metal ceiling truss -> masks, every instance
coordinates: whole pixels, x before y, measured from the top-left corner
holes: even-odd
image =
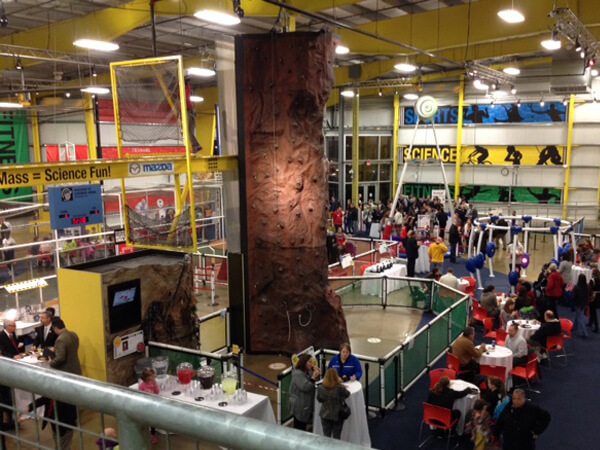
[[[554,29],[563,36],[569,40],[575,45],[576,51],[581,51],[583,57],[588,60],[595,59],[600,56],[600,44],[594,36],[572,11],[570,8],[556,8],[547,16],[551,19],[555,19]]]
[[[515,85],[516,77],[472,61],[468,61],[465,65],[466,72],[469,77],[486,81],[497,84],[502,84]]]
[[[70,53],[52,50],[14,45],[0,43],[0,56],[4,56],[25,59],[73,64],[80,65],[103,67],[109,68],[109,64],[106,60],[96,59],[86,56]]]

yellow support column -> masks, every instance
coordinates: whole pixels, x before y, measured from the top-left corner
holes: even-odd
[[[572,152],[573,131],[574,117],[575,99],[574,95],[571,94],[569,104],[568,131],[567,152],[566,159],[566,163],[565,180],[563,202],[563,219],[567,219],[568,211],[569,194],[571,170]]]
[[[86,133],[87,137],[88,151],[88,158],[92,160],[98,159],[97,148],[97,142],[95,118],[94,105],[94,100],[91,94],[86,93],[84,96],[84,110]]]
[[[398,164],[398,135],[399,131],[400,109],[400,97],[399,92],[396,91],[394,95],[394,118],[393,131],[392,144],[393,158],[392,189],[391,193],[395,193],[397,188]]]
[[[460,192],[461,171],[462,153],[463,114],[464,104],[464,97],[465,85],[464,76],[461,76],[459,95],[458,118],[457,141],[457,149],[455,179],[454,201],[457,203]]]
[[[352,141],[352,168],[353,172],[352,183],[352,202],[358,206],[359,194],[359,180],[360,176],[359,169],[359,97],[358,90],[353,98],[352,133],[353,138]],[[368,199],[364,199],[365,202]]]

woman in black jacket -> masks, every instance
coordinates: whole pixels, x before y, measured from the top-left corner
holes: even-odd
[[[312,355],[305,353],[300,356],[292,373],[292,380],[290,388],[290,408],[294,421],[294,428],[306,431],[308,424],[312,422],[314,406],[315,388],[315,380],[319,379],[320,373],[319,368],[313,365],[313,359]]]
[[[469,394],[478,392],[476,389],[468,388],[462,391],[455,391],[450,388],[450,380],[447,376],[443,376],[429,393],[427,403],[448,409],[452,410],[452,420],[460,418],[461,412],[453,407],[454,401],[462,398]]]
[[[339,418],[342,401],[350,396],[350,393],[343,384],[335,368],[329,368],[326,373],[322,385],[317,388],[317,399],[322,405],[320,415],[324,436],[336,439],[340,439],[344,421]]]
[[[600,271],[596,268],[592,270],[592,278],[590,282],[590,302],[589,306],[590,310],[590,317],[589,321],[588,326],[592,326],[595,333],[598,333],[599,329],[597,313],[597,310],[600,305]]]
[[[584,274],[580,274],[577,281],[574,291],[573,301],[575,312],[574,331],[579,330],[582,338],[587,338],[588,334],[585,324],[585,318],[584,313],[589,304],[589,299],[590,293],[586,277]]]

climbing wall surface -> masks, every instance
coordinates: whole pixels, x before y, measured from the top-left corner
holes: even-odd
[[[331,35],[322,33],[293,33],[280,35],[245,36],[241,39],[242,57],[245,144],[249,288],[250,305],[249,330],[251,351],[295,352],[309,346],[335,348],[348,339],[340,298],[329,288],[327,279],[326,224],[328,209],[328,162],[324,151],[323,112],[333,85],[333,65],[336,42]]]

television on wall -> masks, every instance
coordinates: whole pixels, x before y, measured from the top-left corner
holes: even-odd
[[[139,279],[129,281],[112,285],[107,287],[109,317],[110,333],[116,333],[140,325],[142,316],[141,307],[141,284]]]

